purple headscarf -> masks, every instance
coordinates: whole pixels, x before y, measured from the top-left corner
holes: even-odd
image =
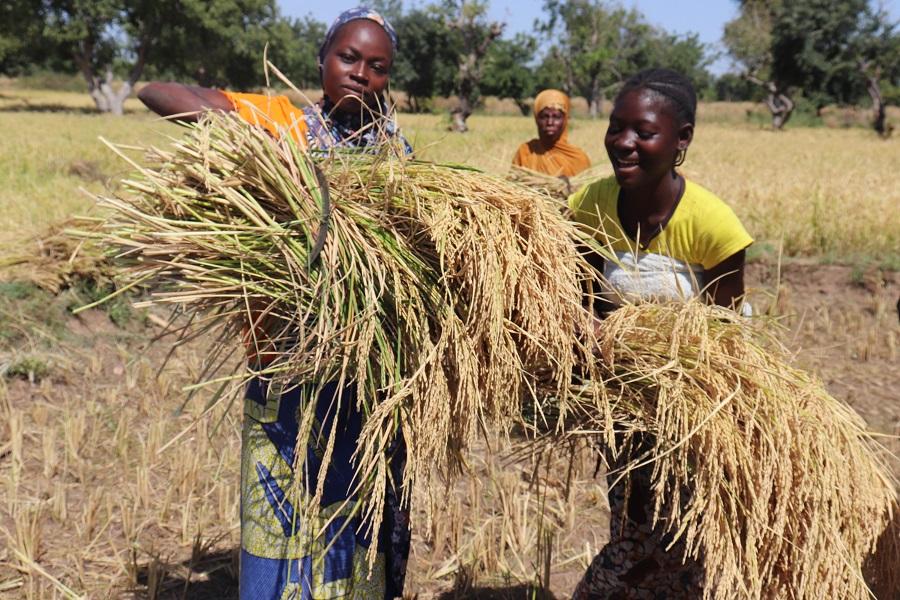
[[[372,21],[381,26],[390,39],[393,51],[396,53],[398,46],[398,38],[396,32],[389,22],[379,12],[364,6],[359,6],[345,11],[337,17],[328,29],[318,55],[319,63],[322,64],[325,53],[333,38],[342,25],[354,20],[364,19]]]

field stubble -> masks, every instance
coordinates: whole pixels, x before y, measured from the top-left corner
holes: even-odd
[[[5,325],[0,330],[0,361],[5,368],[17,361],[17,376],[0,381],[0,537],[0,598],[110,597],[209,598],[235,597],[239,407],[222,404],[201,420],[203,393],[178,414],[185,395],[181,388],[197,379],[203,339],[178,350],[163,369],[166,342],[146,348],[159,317],[115,327],[105,312],[93,310],[52,325],[42,316],[48,307],[6,287],[0,297]],[[849,400],[878,431],[900,434],[898,347],[900,335],[894,304],[900,292],[899,275],[876,265],[900,265],[900,192],[893,169],[900,161],[899,140],[879,141],[864,130],[798,129],[776,134],[754,126],[701,122],[685,171],[729,201],[748,227],[764,257],[748,270],[755,306],[783,317],[786,339],[799,351],[800,363],[820,373],[834,393]],[[515,463],[503,455],[504,441],[494,440],[471,456],[472,473],[422,505],[410,563],[410,593],[445,597],[528,597],[528,585],[542,583],[564,598],[607,535],[604,478],[594,477],[596,454],[592,449],[561,450],[552,457],[531,457]],[[79,188],[98,193],[129,171],[95,140],[100,135],[121,143],[163,142],[179,130],[140,111],[119,119],[75,112],[86,97],[63,94],[31,98],[31,104],[52,107],[39,111],[22,109],[22,100],[6,92],[0,100],[0,204],[3,208],[1,254],[21,250],[22,239],[73,213],[87,211],[92,203]],[[530,118],[473,116],[469,135],[450,135],[441,116],[401,115],[401,123],[421,158],[474,165],[503,174],[517,145],[534,134]],[[603,164],[602,122],[575,119],[570,138]],[[790,261],[780,269],[767,257],[781,244]],[[856,262],[856,267],[821,266],[821,260]]]

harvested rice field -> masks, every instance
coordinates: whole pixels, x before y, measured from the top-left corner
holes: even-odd
[[[211,392],[202,390],[191,397],[183,390],[201,376],[200,358],[214,341],[203,337],[174,350],[166,338],[154,341],[165,325],[164,312],[132,308],[124,299],[74,315],[72,310],[99,298],[108,282],[88,265],[66,265],[65,253],[28,241],[65,218],[93,210],[90,195],[113,189],[130,170],[97,140],[98,135],[121,144],[162,144],[181,130],[153,119],[135,104],[123,119],[88,114],[79,95],[1,90],[0,115],[0,221],[0,477],[0,598],[237,598],[240,408],[235,402],[210,403]],[[896,453],[900,447],[900,358],[900,192],[894,166],[900,163],[900,138],[880,142],[863,129],[793,129],[776,134],[735,118],[746,108],[704,107],[685,172],[729,201],[756,240],[746,275],[752,304],[782,322],[781,339],[795,353],[797,364],[821,377],[832,395],[849,403]],[[438,489],[413,518],[430,526],[415,529],[406,590],[410,598],[567,598],[608,535],[606,487],[595,449],[585,444],[557,448],[553,453],[510,457],[503,439],[481,441],[468,458],[469,471],[448,490]],[[517,145],[533,135],[530,119],[476,114],[467,135],[449,134],[442,116],[401,115],[401,125],[422,159],[465,164],[502,174]],[[570,138],[603,165],[600,123],[577,119]],[[897,592],[879,590],[879,598],[897,598]]]

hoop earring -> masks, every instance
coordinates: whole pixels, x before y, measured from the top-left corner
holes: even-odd
[[[674,161],[673,168],[681,166],[685,161],[687,153],[687,148],[679,150]]]

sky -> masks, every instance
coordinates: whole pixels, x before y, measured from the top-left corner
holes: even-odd
[[[674,33],[697,33],[701,41],[711,46],[711,51],[724,54],[720,41],[724,24],[736,15],[737,3],[733,0],[625,0],[621,3],[627,7],[634,7],[640,10],[650,22]],[[508,37],[518,32],[531,32],[536,19],[543,19],[543,0],[490,0],[490,18],[508,23],[505,33]],[[320,21],[329,23],[342,11],[360,4],[360,0],[331,0],[327,2],[307,0],[278,0],[284,14],[296,17],[310,15]],[[714,73],[719,74],[729,70],[730,62],[727,58],[720,58],[710,67]],[[412,7],[424,3],[404,1],[404,7]]]
[[[719,57],[709,67],[716,76],[732,69],[732,63],[725,53],[721,40],[724,24],[736,16],[738,3],[734,0],[620,0],[622,5],[639,9],[651,23],[677,34],[697,33],[701,42],[707,44],[712,54]],[[490,18],[508,23],[504,35],[510,36],[518,32],[532,32],[535,19],[543,19],[543,0],[490,0]],[[329,23],[342,11],[360,4],[365,0],[331,0],[327,2],[310,0],[278,0],[283,12],[294,17],[309,15],[322,22]],[[900,0],[880,0],[895,20],[900,18]],[[421,1],[402,0],[406,9],[426,3]]]

